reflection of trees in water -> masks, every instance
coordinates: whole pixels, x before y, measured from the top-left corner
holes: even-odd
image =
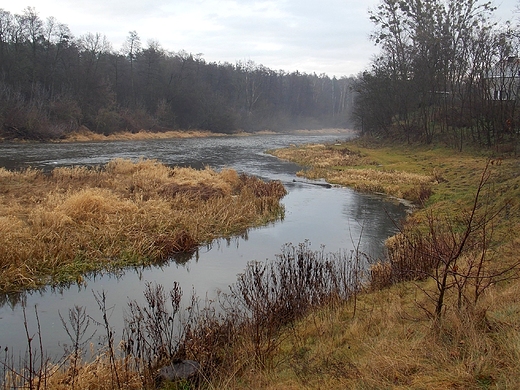
[[[26,303],[29,296],[34,295],[38,295],[43,296],[49,293],[57,295],[62,295],[68,291],[71,287],[76,286],[79,292],[80,291],[87,288],[87,281],[81,280],[83,281],[73,281],[61,282],[51,286],[45,286],[35,289],[0,294],[0,307],[7,306],[13,310],[18,306],[25,306]]]
[[[397,228],[405,213],[405,206],[397,201],[393,202],[387,197],[374,195],[361,194],[353,191],[351,197],[351,201],[345,204],[342,212],[346,220],[349,220],[351,236],[348,239],[353,241],[356,246],[361,237],[360,250],[366,254],[372,259],[382,258],[385,253],[384,242],[387,238],[397,232]],[[383,207],[380,206],[384,203]]]

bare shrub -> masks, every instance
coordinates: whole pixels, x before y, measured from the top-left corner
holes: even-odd
[[[403,231],[393,236],[386,240],[385,245],[387,249],[389,265],[392,272],[384,272],[390,280],[387,284],[392,284],[400,281],[411,280],[425,280],[430,274],[432,269],[435,265],[431,251],[421,232],[409,224]],[[373,272],[378,272],[376,267]]]
[[[287,326],[306,315],[311,309],[321,305],[350,299],[361,287],[360,268],[361,262],[354,257],[354,252],[327,254],[322,250],[314,252],[307,241],[296,247],[290,244],[285,245],[275,260],[264,263],[251,262],[226,294],[221,293],[217,301],[205,301],[203,306],[193,293],[188,309],[181,309],[182,292],[176,282],[170,291],[166,292],[162,286],[147,284],[145,295],[146,305],[141,305],[134,301],[129,302],[129,311],[125,317],[124,346],[127,357],[136,359],[138,368],[149,384],[159,366],[180,359],[193,359],[201,364],[202,376],[207,379],[220,375],[231,367],[253,363],[266,366],[282,341],[278,334]],[[236,356],[237,351],[242,351],[243,355]],[[234,351],[231,356],[227,351]]]
[[[66,378],[64,381],[72,389],[76,388],[79,371],[86,348],[86,347],[94,335],[95,332],[85,338],[90,324],[90,319],[88,316],[84,307],[74,306],[74,308],[69,309],[68,320],[64,319],[60,313],[59,315],[63,326],[71,342],[71,345],[64,345],[65,352],[68,356],[69,366]]]
[[[145,303],[141,304],[134,300],[129,302],[121,343],[116,342],[115,333],[109,321],[113,308],[108,306],[106,292],[93,293],[103,318],[95,320],[79,307],[70,310],[68,320],[61,319],[72,343],[66,347],[67,360],[54,365],[44,358],[40,336],[40,350],[32,348],[34,337],[27,331],[30,353],[26,358],[22,369],[16,371],[14,358],[6,353],[3,362],[3,384],[33,389],[60,388],[130,388],[155,388],[158,369],[181,359],[190,359],[199,362],[201,369],[197,380],[210,384],[244,369],[251,365],[269,366],[275,353],[283,340],[281,333],[318,306],[340,302],[349,299],[362,288],[362,270],[367,262],[362,254],[355,252],[325,253],[323,247],[317,251],[312,251],[308,241],[295,246],[287,243],[273,261],[251,262],[226,294],[220,293],[215,301],[200,301],[193,291],[188,307],[181,307],[182,291],[176,282],[168,292],[162,285],[148,283],[144,292]],[[85,345],[92,338],[86,334],[91,321],[105,330],[103,347],[94,361],[86,363],[82,361]]]
[[[403,198],[411,201],[420,206],[423,206],[433,193],[432,187],[430,183],[421,183],[403,192],[402,196]]]
[[[125,325],[123,339],[124,348],[126,355],[137,359],[143,365],[139,368],[147,382],[153,382],[154,374],[161,364],[165,365],[179,357],[185,335],[185,331],[189,326],[189,322],[182,323],[180,316],[180,307],[182,292],[176,281],[172,287],[167,293],[162,285],[147,283],[144,294],[147,305],[141,305],[135,300],[128,302],[129,311],[125,317]]]
[[[6,389],[28,389],[32,390],[47,389],[47,382],[49,378],[55,370],[55,366],[51,363],[51,359],[48,357],[43,349],[42,335],[38,313],[36,305],[34,309],[37,331],[31,331],[29,322],[27,316],[25,302],[23,305],[23,325],[25,332],[27,344],[27,348],[24,357],[20,357],[17,362],[13,355],[9,353],[8,347],[4,348],[4,358],[0,363],[3,368],[3,379],[0,383]]]
[[[230,298],[226,301],[232,306],[226,310],[240,311],[246,325],[245,329],[253,346],[253,351],[256,361],[264,366],[281,341],[276,335],[283,327],[304,316],[313,308],[335,300],[347,300],[360,288],[358,275],[359,271],[355,265],[360,263],[349,253],[326,254],[322,251],[311,251],[309,242],[307,241],[296,247],[290,244],[285,245],[275,261],[263,263],[250,262],[244,273],[240,274],[237,281],[231,288]]]
[[[371,265],[369,270],[370,272],[370,288],[374,290],[380,290],[386,287],[391,286],[394,282],[392,276],[392,265],[388,262],[384,262],[380,261],[375,264]]]
[[[440,320],[445,308],[446,296],[450,290],[456,291],[456,307],[459,311],[465,307],[474,307],[485,290],[497,282],[517,277],[520,260],[509,264],[501,264],[496,261],[490,261],[493,255],[491,248],[494,221],[508,205],[494,205],[491,201],[492,189],[487,185],[490,177],[489,160],[482,174],[471,206],[454,217],[436,215],[433,210],[426,215],[426,225],[422,229],[414,225],[409,225],[398,234],[387,241],[390,271],[383,274],[392,282],[407,280],[420,280],[431,278],[435,281],[436,291],[424,291],[434,304],[434,310],[425,309],[435,320]],[[373,276],[377,284],[385,284],[378,279],[382,274],[376,266]],[[486,188],[488,193],[484,194]]]
[[[107,300],[106,291],[97,292],[93,292],[97,304],[102,315],[102,321],[97,321],[93,320],[98,326],[102,326],[105,331],[105,354],[108,356],[110,365],[110,379],[112,388],[122,389],[122,380],[120,371],[118,369],[118,364],[115,345],[114,332],[110,324],[109,319],[113,311],[113,307],[107,307]]]

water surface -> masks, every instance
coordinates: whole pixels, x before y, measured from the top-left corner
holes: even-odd
[[[38,312],[45,349],[52,355],[59,355],[63,350],[63,345],[70,342],[62,326],[59,313],[66,318],[69,310],[75,305],[84,307],[93,318],[102,320],[92,292],[105,292],[112,315],[110,321],[116,334],[116,340],[120,339],[123,325],[123,315],[128,301],[135,299],[141,301],[146,282],[157,282],[169,289],[176,280],[188,296],[193,289],[202,297],[214,297],[218,290],[226,291],[249,261],[262,261],[275,258],[285,243],[297,244],[309,239],[312,248],[319,250],[323,244],[326,251],[353,250],[357,248],[375,258],[382,256],[382,242],[396,231],[395,223],[404,216],[406,211],[403,205],[380,196],[359,193],[347,188],[327,188],[310,183],[296,177],[296,173],[301,167],[266,154],[266,150],[297,144],[317,142],[334,142],[347,136],[322,134],[314,136],[280,135],[270,136],[228,137],[137,141],[91,142],[68,144],[0,144],[0,166],[17,169],[29,166],[45,170],[60,166],[103,164],[114,158],[153,158],[170,165],[192,166],[198,168],[209,166],[216,169],[228,167],[270,180],[281,180],[289,192],[283,201],[286,210],[284,219],[263,227],[252,229],[242,236],[226,240],[217,240],[209,246],[200,247],[186,262],[166,261],[162,266],[127,269],[118,274],[90,275],[80,284],[58,288],[47,288],[22,295],[4,296],[0,308],[0,348],[7,346],[13,351],[25,352],[26,346],[21,300],[25,301],[30,331],[36,334],[35,306]]]

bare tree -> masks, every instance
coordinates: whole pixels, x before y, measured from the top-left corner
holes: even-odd
[[[503,264],[493,259],[492,245],[494,221],[507,209],[507,205],[497,205],[492,202],[492,189],[490,185],[490,161],[488,161],[482,173],[470,208],[453,217],[436,215],[432,210],[427,216],[427,231],[421,231],[413,227],[402,231],[399,237],[399,243],[390,249],[391,273],[394,280],[424,279],[431,278],[435,281],[436,290],[432,291],[425,288],[421,288],[434,305],[432,316],[440,323],[446,304],[447,294],[453,289],[456,293],[456,308],[461,311],[464,307],[474,307],[485,290],[500,281],[516,278],[520,269],[520,260],[509,264]]]

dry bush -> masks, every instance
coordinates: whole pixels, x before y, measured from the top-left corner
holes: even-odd
[[[219,300],[201,302],[193,294],[187,310],[180,306],[182,292],[176,283],[168,292],[162,286],[148,284],[144,294],[146,303],[142,305],[134,301],[129,302],[122,342],[117,347],[107,318],[106,295],[94,293],[103,317],[101,325],[105,326],[107,344],[93,361],[83,361],[84,348],[89,339],[84,340],[91,317],[81,308],[77,307],[69,312],[69,324],[62,320],[72,342],[67,359],[61,364],[45,363],[40,369],[25,359],[23,368],[17,369],[14,359],[4,360],[4,366],[10,374],[4,375],[2,385],[14,388],[25,387],[46,389],[85,388],[94,389],[123,388],[130,389],[155,388],[157,369],[178,359],[194,359],[202,365],[198,381],[201,386],[227,386],[241,373],[270,365],[285,336],[281,336],[282,332],[307,315],[310,310],[332,303],[344,302],[357,292],[359,262],[344,253],[332,254],[311,250],[307,242],[295,247],[287,245],[275,260],[266,264],[250,263],[234,285],[229,294],[221,295]],[[338,372],[343,372],[338,362]]]
[[[385,275],[390,279],[388,284],[410,280],[425,280],[431,273],[432,269],[435,265],[435,258],[432,254],[433,250],[424,239],[420,232],[409,229],[404,232],[398,233],[386,240],[385,245],[388,252],[388,266],[392,272],[385,271],[381,276]],[[377,267],[375,271],[377,274]]]
[[[250,367],[269,365],[284,338],[279,335],[288,326],[308,314],[311,309],[335,302],[343,302],[353,296],[359,287],[359,262],[347,253],[326,254],[321,251],[312,251],[307,242],[296,247],[287,244],[275,261],[262,264],[257,262],[249,263],[244,272],[230,288],[230,293],[220,295],[216,302],[208,301],[202,303],[193,294],[187,312],[180,309],[182,292],[176,283],[169,292],[161,286],[148,284],[145,292],[146,304],[142,306],[135,301],[130,302],[125,327],[124,345],[127,357],[139,363],[138,368],[146,383],[150,383],[158,367],[175,359],[193,359],[201,364],[202,377],[212,383],[232,378],[234,372]]]
[[[379,272],[381,267],[374,267],[373,275],[376,283],[385,285],[380,279],[386,276],[389,280],[386,284],[409,280],[424,280],[430,277],[435,283],[435,289],[424,291],[435,306],[434,310],[425,306],[422,308],[437,320],[437,325],[441,327],[441,320],[448,307],[464,314],[464,310],[472,310],[486,290],[497,283],[517,279],[520,272],[520,261],[499,262],[495,257],[494,247],[497,242],[493,236],[498,217],[508,208],[508,203],[502,204],[492,201],[493,187],[489,185],[490,171],[488,162],[482,174],[471,204],[461,208],[457,215],[451,216],[440,214],[432,210],[425,214],[423,224],[416,224],[411,218],[401,232],[387,241],[390,271],[385,273]],[[504,235],[501,240],[508,239]]]
[[[225,311],[241,314],[241,322],[245,324],[244,332],[250,342],[246,347],[256,362],[263,366],[267,365],[283,339],[278,337],[281,329],[308,314],[310,310],[334,302],[342,302],[352,297],[358,292],[361,282],[361,260],[352,254],[347,254],[343,252],[326,254],[322,251],[312,251],[308,242],[304,242],[296,247],[288,243],[282,248],[282,252],[273,262],[261,263],[257,262],[249,263],[244,273],[240,274],[236,283],[232,286],[227,301],[230,306]]]
[[[433,193],[432,189],[431,184],[426,184],[422,183],[407,190],[403,191],[402,198],[409,200],[418,205],[423,206]]]
[[[375,264],[371,265],[369,270],[370,274],[370,288],[373,290],[380,290],[387,287],[391,286],[394,282],[392,272],[392,265],[388,262],[382,262],[380,261]]]

